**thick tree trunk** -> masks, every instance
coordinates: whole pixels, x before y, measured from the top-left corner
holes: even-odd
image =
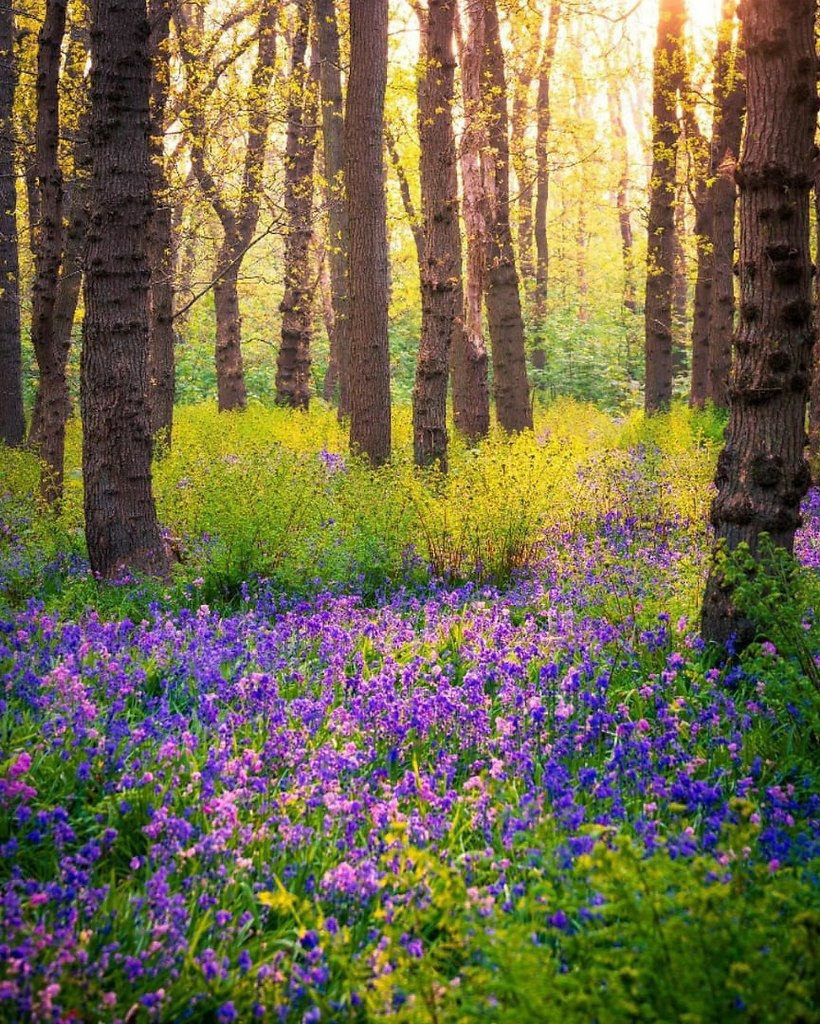
[[[481,64],[483,49],[483,20],[471,26],[466,39],[458,33],[465,120],[460,159],[463,194],[463,211],[466,239],[466,285],[459,308],[463,308],[463,319],[456,327],[451,342],[452,408],[456,429],[472,443],[486,436],[489,430],[489,405],[488,362],[482,322],[486,233],[480,151],[487,145],[485,125],[481,113]]]
[[[645,358],[646,364],[645,411],[650,414],[668,408],[671,401],[673,373],[672,316],[675,239],[675,179],[678,130],[677,106],[681,69],[681,43],[684,19],[683,0],[659,0],[659,15],[653,74],[653,156],[648,224],[646,295],[645,310]]]
[[[165,117],[170,85],[170,65],[168,55],[171,13],[171,0],[150,0],[151,35],[149,43],[152,60],[151,92],[150,96],[151,130],[149,142],[154,200],[153,215],[148,240],[148,258],[151,274],[150,301],[149,394],[151,414],[151,428],[158,450],[169,450],[171,442],[175,385],[174,334],[174,288],[173,283],[174,261],[173,214],[165,171],[164,143],[165,139]]]
[[[85,314],[81,368],[85,530],[91,568],[103,578],[113,576],[123,567],[164,576],[167,564],[151,488],[151,438],[147,391],[149,271],[144,247],[151,220],[151,173],[148,149],[150,62],[148,52],[148,25],[145,0],[91,0],[91,204],[85,283]]]
[[[325,383],[325,396],[328,400],[335,394],[337,385],[330,374],[330,366],[335,367],[338,383],[337,407],[339,418],[344,419],[350,415],[349,392],[349,336],[350,332],[347,275],[347,256],[349,245],[349,235],[344,187],[344,115],[339,38],[334,0],[314,0],[316,31],[321,64],[320,68],[323,152],[326,184],[325,193],[327,208],[327,246],[333,316],[329,334],[330,352],[329,379]]]
[[[215,350],[218,408],[220,412],[245,409],[247,398],[241,347],[241,318],[238,294],[238,261],[234,255],[235,250],[226,237],[220,252],[216,267],[217,278],[214,285],[214,296],[216,327]]]
[[[774,545],[791,551],[800,516],[800,503],[811,479],[804,456],[806,404],[813,342],[809,209],[817,103],[816,60],[814,41],[815,0],[798,0],[788,5],[762,0],[746,0],[741,11],[747,59],[747,122],[742,156],[736,174],[740,192],[740,319],[734,338],[735,357],[729,383],[730,419],[716,474],[717,493],[710,512],[717,543],[732,551],[745,542],[757,556],[761,534],[766,531]],[[741,645],[754,638],[755,625],[733,607],[732,596],[715,565],[708,580],[702,613],[703,638],[725,644],[733,633]]]
[[[345,122],[347,203],[350,240],[349,260],[350,340],[350,446],[377,466],[389,460],[391,451],[390,371],[388,339],[389,272],[383,150],[384,106],[387,72],[388,0],[356,0],[350,11],[351,47]]]
[[[310,241],[312,232],[313,168],[316,143],[316,113],[315,84],[305,63],[310,15],[309,0],[299,0],[298,21],[293,38],[285,162],[285,188],[284,205],[287,218],[284,266],[285,290],[279,309],[282,314],[281,341],[278,355],[276,381],[277,401],[295,408],[308,408],[310,396],[310,347],[312,328],[313,285],[310,264]]]
[[[65,370],[68,352],[57,344],[54,328],[54,314],[64,243],[63,212],[63,181],[58,154],[59,132],[59,83],[61,49],[65,30],[66,0],[48,0],[43,24],[38,37],[37,118],[34,161],[39,219],[34,225],[35,278],[32,288],[32,343],[40,372],[37,447],[42,463],[40,489],[42,497],[50,504],[60,502],[63,487],[64,437],[69,401]]]
[[[488,224],[485,276],[485,299],[492,351],[496,412],[500,427],[511,432],[532,428],[532,412],[526,368],[524,329],[510,223],[509,184],[509,140],[504,62],[495,0],[483,0],[485,50],[483,57],[483,80],[485,84],[485,106],[489,147],[481,153],[487,190]]]
[[[421,276],[422,324],[413,398],[414,459],[418,466],[439,465],[444,472],[447,468],[447,447],[446,410],[449,352],[455,317],[461,313],[456,304],[461,294],[461,243],[458,210],[458,190],[455,140],[452,115],[455,63],[453,51],[454,5],[450,0],[429,0],[426,31],[422,37],[426,42],[419,96],[418,124],[421,150],[420,167],[424,247]]]
[[[25,420],[23,402],[20,312],[19,307],[19,258],[16,213],[16,185],[14,139],[12,128],[17,75],[13,50],[15,29],[12,5],[0,5],[0,280],[3,284],[0,288],[0,441],[10,445],[21,445],[25,436]]]
[[[814,275],[814,298],[815,302],[814,319],[814,339],[813,360],[810,391],[808,442],[810,456],[813,465],[815,486],[820,484],[820,428],[820,275]],[[814,190],[815,222],[815,251],[820,254],[820,166],[815,165]]]

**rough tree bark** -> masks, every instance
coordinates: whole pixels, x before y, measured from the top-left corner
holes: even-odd
[[[481,113],[481,67],[484,44],[483,20],[469,24],[466,36],[461,30],[461,22],[458,18],[456,22],[465,121],[461,144],[460,162],[463,192],[463,211],[466,239],[466,285],[463,290],[463,315],[461,329],[457,328],[452,339],[450,361],[451,365],[453,418],[457,430],[471,443],[487,435],[490,421],[489,406],[488,359],[482,324],[482,310],[487,226],[484,214],[481,151],[487,145],[486,130]]]
[[[419,93],[418,123],[421,149],[420,172],[424,247],[421,276],[422,324],[413,398],[414,459],[418,466],[439,465],[444,472],[447,468],[447,448],[446,409],[450,342],[460,294],[461,256],[456,150],[452,111],[454,92],[454,5],[452,0],[429,0],[425,33],[422,37],[426,44]]]
[[[284,203],[286,218],[284,265],[285,290],[279,309],[282,314],[281,339],[277,362],[276,389],[278,402],[296,408],[308,408],[310,396],[310,344],[312,332],[312,307],[314,290],[310,265],[310,243],[312,231],[313,169],[316,144],[316,84],[305,62],[310,20],[310,0],[299,0],[297,11],[298,18],[293,36],[285,160],[285,186]]]
[[[653,76],[653,128],[652,137],[653,159],[651,176],[648,227],[645,317],[645,358],[646,364],[645,411],[650,414],[667,408],[671,401],[673,373],[672,316],[674,261],[676,154],[678,137],[677,104],[681,67],[681,41],[684,19],[683,0],[659,0],[659,14]]]
[[[75,128],[60,129],[61,133],[73,138],[71,150],[71,172],[64,181],[62,202],[64,222],[63,243],[51,319],[53,349],[64,377],[72,341],[72,334],[82,281],[82,266],[88,218],[88,192],[90,173],[88,134],[89,129],[88,86],[85,70],[89,51],[89,31],[87,22],[76,20],[71,25],[61,75],[61,93],[71,97],[79,109]],[[28,444],[38,451],[48,425],[44,421],[43,387],[40,379],[36,392],[29,429]],[[63,420],[50,423],[56,442],[56,450],[62,464],[64,424],[71,412],[67,388]],[[35,209],[40,210],[40,196],[35,182],[34,193],[37,197]]]
[[[314,0],[314,11],[320,61],[321,115],[327,214],[327,258],[330,280],[330,294],[333,316],[328,330],[330,351],[328,372],[324,384],[324,397],[330,401],[338,391],[337,408],[339,420],[349,417],[349,312],[347,276],[347,256],[349,245],[349,235],[344,185],[344,113],[339,36],[334,0]]]
[[[17,72],[13,51],[15,28],[12,4],[2,4],[0,8],[0,441],[10,445],[21,445],[25,436],[25,420],[23,402],[21,340],[19,301],[19,257],[16,212],[16,184],[14,139],[12,128]]]
[[[509,433],[532,428],[532,411],[527,377],[523,320],[510,221],[509,174],[509,145],[506,84],[496,1],[482,0],[482,10],[471,0],[471,22],[479,16],[484,20],[484,49],[482,67],[484,90],[484,112],[487,119],[488,148],[482,151],[488,224],[485,273],[485,300],[492,353],[496,412],[499,425]]]
[[[741,15],[747,63],[747,122],[742,154],[735,176],[740,190],[740,318],[734,337],[734,357],[729,386],[730,419],[716,473],[717,493],[710,512],[718,546],[732,551],[745,541],[753,555],[760,556],[760,534],[767,533],[774,545],[792,551],[795,531],[800,522],[800,503],[811,479],[804,456],[806,404],[813,342],[809,232],[809,194],[813,181],[813,150],[817,108],[816,55],[814,42],[815,0],[794,0],[790,4],[759,0],[744,0]],[[702,612],[703,639],[723,644],[734,634],[740,646],[752,640],[756,625],[738,611],[716,563],[708,578]]]
[[[376,467],[389,460],[391,449],[390,371],[388,333],[389,272],[383,150],[384,106],[387,72],[388,0],[356,0],[350,11],[350,64],[345,111],[346,178],[350,244],[348,270],[350,313],[350,445]]]
[[[85,533],[92,570],[107,579],[124,567],[157,575],[167,574],[167,561],[157,520],[151,485],[151,438],[147,391],[149,272],[144,245],[151,221],[151,172],[148,148],[150,60],[148,50],[149,32],[145,0],[91,0],[91,167],[90,214],[84,294],[85,308],[81,370]]]
[[[151,273],[150,304],[149,387],[152,433],[159,451],[169,450],[171,442],[175,385],[174,334],[174,262],[173,213],[165,170],[165,118],[170,86],[170,64],[168,51],[172,10],[171,0],[150,0],[149,11],[151,32],[149,44],[152,61],[150,101],[151,128],[149,141],[154,199],[151,227],[148,238],[148,259]]]
[[[38,198],[38,219],[33,224],[35,276],[32,288],[31,339],[39,370],[39,392],[36,445],[42,464],[40,488],[42,498],[50,504],[58,503],[62,496],[65,428],[69,407],[69,398],[66,377],[67,348],[59,344],[55,336],[54,316],[64,241],[63,206],[63,177],[58,154],[60,127],[59,94],[60,59],[66,20],[66,0],[49,0],[38,38],[37,74],[37,117],[35,141],[34,173]]]

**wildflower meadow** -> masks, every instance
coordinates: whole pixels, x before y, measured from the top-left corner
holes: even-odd
[[[537,412],[535,432],[453,448],[447,477],[412,468],[409,423],[398,413],[395,461],[377,472],[351,457],[332,413],[264,409],[220,416],[204,406],[179,409],[173,448],[155,461],[158,510],[178,562],[169,581],[123,577],[105,586],[91,577],[83,551],[78,434],[70,434],[66,499],[58,514],[36,503],[38,466],[30,453],[0,449],[0,1022],[27,1022],[278,1022],[580,1022],[820,1022],[820,793],[817,786],[820,727],[820,493],[809,492],[794,560],[773,551],[762,570],[729,558],[724,570],[759,625],[758,641],[729,657],[703,647],[697,612],[712,547],[707,512],[722,425],[717,415],[677,408],[664,417],[615,419],[567,400]]]

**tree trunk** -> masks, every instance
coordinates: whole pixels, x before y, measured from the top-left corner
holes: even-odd
[[[284,205],[287,218],[284,261],[285,290],[279,309],[282,314],[281,341],[278,357],[276,381],[277,401],[295,408],[308,409],[310,394],[310,346],[312,331],[313,284],[310,266],[310,241],[312,232],[313,168],[316,143],[316,113],[315,82],[309,74],[305,61],[310,17],[309,0],[299,0],[298,21],[293,38],[285,162],[285,186]]]
[[[820,275],[814,275],[814,298],[815,302],[814,319],[814,343],[810,393],[808,441],[809,452],[814,468],[814,481],[816,486],[820,481],[818,461],[820,457]],[[814,183],[815,229],[815,251],[820,254],[820,167],[816,163]]]
[[[40,489],[42,497],[50,504],[58,503],[62,497],[65,425],[68,413],[69,401],[65,371],[68,351],[57,345],[54,328],[54,314],[64,243],[63,212],[63,180],[58,155],[59,133],[59,91],[60,57],[65,28],[66,0],[48,0],[43,24],[38,37],[37,118],[34,161],[39,219],[34,226],[35,279],[32,288],[32,318],[31,339],[40,372],[37,447],[42,463]]]
[[[13,9],[10,4],[0,5],[0,281],[4,282],[0,290],[0,441],[10,445],[21,445],[25,436],[25,420],[23,402],[20,311],[19,306],[19,260],[16,212],[16,179],[14,135],[12,130],[17,73],[13,50],[15,30]]]
[[[500,426],[511,433],[532,427],[532,411],[527,378],[523,321],[510,222],[509,185],[509,140],[504,62],[495,0],[482,0],[485,47],[483,58],[484,99],[489,147],[482,154],[488,211],[488,229],[486,255],[485,298],[492,351],[496,412]]]
[[[549,248],[547,226],[547,217],[549,198],[549,183],[548,140],[551,118],[550,95],[551,76],[561,15],[561,0],[551,0],[545,43],[539,69],[536,126],[536,192],[534,226],[536,253],[534,308],[536,337],[533,349],[533,366],[542,371],[546,365],[546,354],[543,343],[549,290]]]
[[[635,269],[634,242],[629,201],[630,169],[630,159],[625,126],[623,120],[620,89],[611,80],[608,84],[608,103],[614,143],[614,156],[621,168],[616,195],[616,200],[623,264],[623,308],[633,314],[637,309],[637,291],[635,279]]]
[[[659,14],[653,76],[653,160],[651,177],[648,228],[645,318],[645,358],[646,364],[645,411],[649,414],[668,408],[671,401],[673,373],[672,316],[675,242],[675,188],[677,141],[679,132],[677,118],[677,98],[680,86],[681,64],[681,42],[684,19],[683,0],[659,0]]]
[[[347,204],[350,239],[349,261],[350,341],[350,448],[368,458],[374,467],[384,463],[391,457],[390,369],[388,337],[389,272],[383,150],[384,106],[387,72],[388,0],[356,0],[350,11],[350,60],[345,119]]]
[[[327,208],[327,243],[333,317],[329,337],[331,366],[335,365],[338,376],[338,417],[343,420],[350,415],[349,392],[349,307],[347,277],[347,256],[349,245],[349,234],[344,186],[344,115],[339,38],[334,0],[313,0],[320,61],[323,156],[326,182],[325,193]],[[326,380],[325,398],[331,398],[336,386],[333,382],[329,392]]]
[[[743,153],[735,175],[740,189],[740,319],[734,338],[735,357],[729,383],[730,419],[715,478],[717,492],[710,514],[718,545],[732,551],[744,542],[757,557],[761,533],[766,532],[775,546],[791,551],[800,516],[800,502],[811,481],[804,455],[806,403],[813,341],[809,209],[817,103],[816,60],[814,41],[815,0],[797,0],[789,5],[762,0],[745,0],[741,13],[748,74],[747,97],[748,111]],[[753,639],[756,624],[737,611],[717,565],[713,565],[707,584],[702,612],[703,639],[725,644],[734,633],[740,646]]]
[[[463,319],[456,326],[451,342],[452,405],[455,428],[472,443],[486,436],[489,430],[489,396],[487,354],[482,325],[482,311],[486,234],[480,152],[486,144],[486,131],[481,112],[481,64],[483,49],[483,20],[470,28],[466,39],[458,32],[465,124],[462,138],[460,159],[463,191],[463,211],[466,239],[466,287],[458,308],[463,308]]]
[[[735,212],[737,192],[734,175],[740,146],[745,99],[742,44],[739,40],[735,47],[723,55],[715,90],[719,122],[713,135],[711,154],[711,189],[713,200],[713,251],[714,279],[711,311],[708,397],[716,407],[725,408],[728,403],[727,388],[732,356],[732,337],[735,309]],[[724,28],[727,33],[732,30],[734,6],[731,0],[724,0]]]
[[[81,368],[85,530],[91,568],[105,579],[114,575],[123,567],[162,576],[168,571],[151,488],[151,438],[147,391],[149,271],[144,247],[151,220],[151,172],[148,148],[150,64],[145,0],[91,0],[91,163],[90,220],[85,281],[85,314]]]
[[[149,44],[152,60],[151,93],[150,97],[151,131],[149,141],[154,199],[153,215],[148,240],[148,258],[151,274],[150,301],[149,394],[151,414],[151,430],[158,450],[164,451],[170,449],[175,390],[174,329],[174,259],[173,214],[165,170],[165,117],[170,85],[170,66],[168,56],[171,13],[171,0],[150,0],[151,35]]]
[[[734,305],[733,275],[735,186],[733,177],[740,137],[744,89],[738,63],[740,55],[733,39],[735,32],[735,0],[723,0],[723,12],[714,59],[714,113],[709,147],[698,136],[695,157],[696,176],[695,195],[696,218],[695,227],[698,260],[692,334],[692,370],[690,404],[701,408],[709,398],[717,405],[725,405],[725,378],[722,383],[712,379],[713,371],[724,378],[728,375],[731,351],[731,335]],[[697,128],[693,112],[688,120]]]
[[[444,472],[447,468],[447,447],[446,410],[449,351],[454,322],[459,310],[456,303],[460,294],[461,256],[456,150],[452,115],[455,63],[453,51],[454,5],[450,0],[429,0],[426,33],[426,52],[423,63],[423,79],[420,84],[418,118],[421,153],[420,164],[424,249],[421,274],[422,324],[413,398],[414,458],[418,466],[439,465]]]
[[[234,239],[234,246],[226,236],[221,247],[216,266],[216,279],[214,285],[214,299],[216,324],[215,355],[218,406],[219,412],[245,409],[247,398],[241,347],[241,319],[238,294],[238,261],[234,254],[239,243]]]
[[[220,220],[224,235],[216,258],[214,292],[216,321],[215,357],[217,378],[218,406],[220,411],[243,409],[247,401],[241,346],[241,320],[239,314],[238,283],[242,260],[253,238],[260,212],[265,156],[272,115],[268,98],[275,67],[278,0],[264,0],[259,18],[257,53],[246,95],[248,123],[242,172],[242,182],[238,203],[231,204],[208,167],[205,102],[217,81],[204,82],[199,51],[202,46],[202,26],[193,12],[182,6],[174,11],[180,38],[180,49],[188,87],[186,119],[190,129],[191,164],[200,188]]]

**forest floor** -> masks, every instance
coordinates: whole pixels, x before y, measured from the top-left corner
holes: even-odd
[[[172,582],[124,578],[103,586],[90,576],[83,554],[76,468],[60,516],[45,514],[32,502],[37,470],[27,453],[0,452],[8,490],[0,499],[0,1020],[12,1022],[266,1021],[559,1022],[820,1021],[820,793],[818,789],[820,492],[809,493],[794,562],[780,556],[742,591],[761,626],[758,640],[744,653],[720,660],[698,638],[697,615],[711,543],[705,520],[721,424],[681,408],[662,421],[617,423],[591,409],[565,405],[542,412],[534,434],[514,440],[495,435],[476,451],[455,447],[448,479],[416,473],[400,447],[408,426],[400,420],[394,465],[375,473],[351,459],[329,413],[300,418],[262,408],[228,420],[201,409],[180,412],[173,450],[156,464],[159,513],[183,555]]]

